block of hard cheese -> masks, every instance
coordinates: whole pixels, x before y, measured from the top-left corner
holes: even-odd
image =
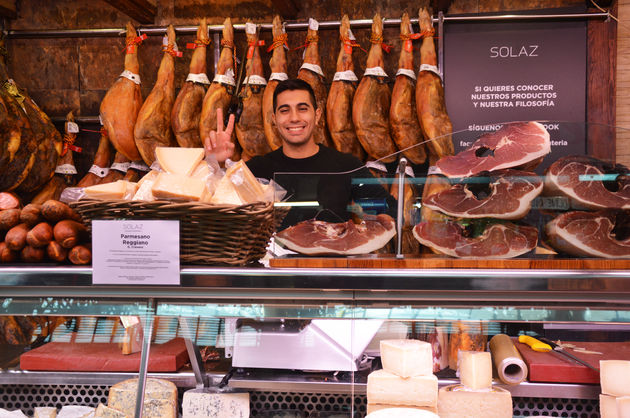
[[[429,411],[412,408],[402,407],[394,407],[392,408],[387,408],[379,410],[375,412],[369,413],[365,418],[440,418],[437,414]]]
[[[436,376],[432,374],[405,378],[399,376],[382,369],[373,372],[368,375],[367,384],[367,397],[368,403],[381,404],[420,406],[435,406],[437,403],[438,381]]]
[[[243,161],[244,160],[239,160],[227,169],[225,175],[232,183],[241,200],[246,204],[264,200],[264,191],[261,185]]]
[[[57,415],[57,409],[54,407],[35,407],[34,409],[34,413],[33,418],[55,418]]]
[[[136,183],[123,180],[118,180],[118,181],[109,183],[99,184],[83,188],[85,195],[90,198],[107,200],[111,199],[114,200],[131,199],[136,192]]]
[[[393,340],[381,340],[380,345],[380,352],[383,369],[401,377],[409,377],[419,375],[431,375],[433,372],[433,367],[432,348],[430,343],[418,340],[404,339],[395,339]]]
[[[492,385],[492,367],[491,352],[472,351],[459,351],[458,355],[460,356],[459,367],[459,375],[461,382],[467,389],[472,390],[489,389]]]
[[[600,394],[599,401],[600,399],[600,414],[601,418],[621,418],[630,417],[630,397],[628,396],[617,397],[603,394]]]
[[[240,197],[230,179],[226,176],[223,176],[217,183],[214,193],[210,199],[209,203],[219,204],[242,205],[245,203]]]
[[[189,176],[197,166],[204,156],[204,148],[158,147],[157,147],[155,150],[157,160],[162,170],[168,173]]]
[[[603,394],[615,396],[630,396],[630,361],[624,360],[600,360],[600,378],[601,390]]]
[[[152,201],[156,200],[152,192],[152,188],[159,174],[159,171],[152,170],[140,179],[137,184],[137,190],[132,199],[134,201]]]
[[[151,190],[156,199],[172,199],[198,201],[202,199],[206,192],[205,182],[199,179],[191,178],[186,176],[161,172],[158,176]]]
[[[388,404],[376,404],[368,403],[367,406],[366,413],[369,414],[377,411],[382,409],[393,408],[399,408],[399,406]],[[436,414],[438,413],[437,406],[405,406],[405,408],[410,408],[428,411]]]
[[[24,414],[21,410],[15,410],[11,411],[1,408],[0,409],[0,418],[28,418],[28,416]]]
[[[470,391],[465,389],[463,385],[452,385],[440,388],[438,402],[438,415],[442,418],[513,418],[513,412],[512,401],[510,392],[502,388],[494,387],[490,390],[480,391]]]
[[[144,403],[142,416],[145,418],[177,418],[177,388],[172,382],[160,379],[148,378],[145,384]],[[109,391],[107,406],[120,411],[130,416],[135,416],[135,407],[137,391],[138,379],[128,379],[112,386]]]
[[[234,392],[218,393],[209,389],[192,389],[184,392],[182,403],[182,418],[198,418],[202,417],[219,418],[246,418],[250,416],[249,401],[249,393],[245,392]]]
[[[113,408],[111,408],[101,403],[100,402],[95,412],[94,418],[134,418],[128,415],[123,412]]]

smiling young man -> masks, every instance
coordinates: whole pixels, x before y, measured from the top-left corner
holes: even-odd
[[[271,179],[287,190],[288,200],[298,202],[319,202],[314,208],[294,208],[286,217],[282,227],[287,227],[300,221],[313,218],[330,222],[347,221],[351,217],[347,207],[351,202],[360,203],[365,201],[383,208],[378,212],[385,212],[395,217],[396,201],[383,187],[378,184],[363,163],[355,157],[315,143],[313,133],[318,121],[322,116],[322,109],[317,108],[314,92],[307,82],[297,79],[289,79],[279,83],[274,91],[273,102],[274,109],[273,120],[282,139],[282,146],[274,151],[262,156],[257,156],[247,161],[247,165],[254,175],[260,178]],[[235,118],[231,114],[227,128],[223,129],[223,116],[219,109],[217,113],[218,131],[212,131],[205,141],[207,151],[215,154],[220,163],[232,155],[234,146],[230,141]]]

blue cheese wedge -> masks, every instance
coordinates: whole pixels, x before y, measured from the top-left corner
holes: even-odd
[[[249,406],[249,393],[244,392],[240,393],[231,392],[227,393],[213,393],[205,389],[193,389],[185,392],[183,397],[182,406],[182,418],[196,418],[200,417],[219,418],[248,418],[250,413]]]
[[[147,378],[145,385],[145,390],[143,410],[142,414],[144,418],[177,418],[177,388],[172,382],[160,379]],[[134,416],[137,391],[138,379],[129,379],[113,385],[110,389],[107,406],[120,411],[129,416]]]
[[[128,415],[123,412],[113,408],[111,408],[101,403],[97,406],[94,417],[97,418],[134,418]]]

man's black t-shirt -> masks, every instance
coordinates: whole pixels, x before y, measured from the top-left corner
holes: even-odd
[[[257,178],[272,179],[287,191],[286,200],[298,202],[319,201],[320,208],[293,208],[284,220],[283,228],[304,220],[315,218],[330,222],[342,222],[351,218],[347,208],[350,202],[364,199],[385,204],[383,211],[395,217],[396,201],[373,177],[360,160],[350,154],[346,154],[321,145],[317,154],[301,159],[288,158],[283,152],[282,147],[263,156],[257,156],[246,162],[248,167]]]

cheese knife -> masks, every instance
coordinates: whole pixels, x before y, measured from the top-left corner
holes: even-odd
[[[599,370],[587,362],[569,353],[561,346],[548,339],[539,336],[535,337],[524,335],[520,335],[518,339],[519,342],[526,344],[535,351],[542,352],[554,351],[571,359],[578,363],[583,365],[599,373]]]

